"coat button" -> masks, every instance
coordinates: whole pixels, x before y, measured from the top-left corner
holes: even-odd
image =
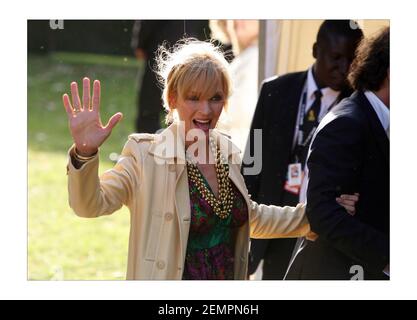
[[[161,270],[165,268],[165,263],[162,261],[160,259],[157,263],[157,264],[158,269],[162,269]]]
[[[170,212],[169,212],[165,214],[165,220],[167,221],[171,221],[173,218],[173,214]]]

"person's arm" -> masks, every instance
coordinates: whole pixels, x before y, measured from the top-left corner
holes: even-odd
[[[367,174],[360,171],[362,158],[365,154],[363,150],[363,136],[361,124],[355,119],[344,116],[335,119],[326,124],[317,134],[312,144],[310,154],[308,159],[309,179],[307,194],[307,207],[306,212],[313,232],[317,233],[319,237],[326,240],[346,255],[368,267],[381,272],[388,263],[389,241],[383,233],[368,225],[346,212],[335,200],[342,193],[355,193],[361,174]]]
[[[305,236],[309,239],[317,237],[311,232],[305,211],[305,204],[301,203],[294,207],[286,206],[283,207],[279,206],[259,204],[253,201],[251,201],[250,223],[251,237],[256,238],[291,238]],[[355,207],[359,197],[357,194],[353,195],[344,195],[335,199],[346,212],[348,214],[353,216],[356,211]]]
[[[307,235],[310,231],[310,227],[305,212],[305,204],[299,204],[295,207],[291,207],[287,206],[283,207],[271,205],[258,204],[252,200],[251,204],[251,208],[249,224],[250,224],[250,237],[260,239],[283,238],[295,238]]]
[[[140,174],[137,156],[134,152],[137,143],[130,139],[126,144],[117,163],[113,168],[98,176],[99,160],[98,153],[91,160],[81,163],[81,167],[77,168],[74,164],[75,157],[75,146],[72,146],[69,151],[68,172],[68,182],[69,204],[70,206],[78,216],[89,218],[110,214],[117,210],[124,204],[129,206],[133,198],[134,190],[136,190],[136,181],[139,181]]]
[[[101,88],[98,80],[94,81],[92,97],[90,93],[90,79],[83,78],[83,92],[81,101],[78,90],[78,86],[76,82],[71,83],[72,104],[67,94],[63,94],[63,102],[68,118],[70,132],[74,142],[73,146],[69,152],[70,159],[68,165],[68,185],[70,206],[81,216],[92,217],[113,212],[124,203],[128,203],[132,193],[137,166],[134,165],[134,161],[132,142],[128,142],[117,165],[111,170],[103,175],[100,181],[98,177],[98,149],[110,135],[115,125],[121,120],[123,115],[119,112],[110,118],[106,126],[102,125],[99,113]]]

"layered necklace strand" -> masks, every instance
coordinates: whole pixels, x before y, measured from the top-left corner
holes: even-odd
[[[233,195],[231,183],[229,177],[229,166],[216,143],[212,137],[210,137],[209,142],[212,153],[215,157],[215,167],[219,191],[219,197],[217,199],[212,191],[208,187],[204,181],[204,178],[197,166],[197,164],[193,161],[189,155],[187,155],[187,167],[188,175],[202,196],[210,205],[217,216],[222,219],[226,219],[230,215],[233,204]]]

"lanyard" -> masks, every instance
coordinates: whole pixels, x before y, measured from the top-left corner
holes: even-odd
[[[317,125],[311,129],[306,139],[304,139],[304,133],[302,129],[303,128],[305,113],[306,113],[307,99],[307,93],[305,90],[302,97],[302,102],[300,108],[299,118],[299,122],[297,138],[297,142],[298,146],[305,147],[310,141],[317,127]],[[317,118],[316,123],[318,124],[318,119]],[[319,114],[317,117],[318,118]]]
[[[297,137],[297,144],[295,148],[295,162],[299,162],[299,160],[304,149],[308,147],[311,140],[318,125],[318,116],[317,114],[316,124],[311,130],[308,134],[307,138],[304,139],[304,132],[303,130],[304,118],[306,114],[307,98],[307,89],[306,89],[303,94],[300,108],[299,119],[299,123]]]
[[[300,156],[306,148],[308,148],[311,141],[318,126],[319,122],[319,115],[317,115],[315,125],[308,134],[306,138],[304,137],[305,133],[303,130],[304,120],[306,115],[307,103],[307,88],[305,88],[302,97],[300,108],[298,129],[295,150],[295,161],[299,163]],[[329,106],[328,111],[335,105],[336,105],[339,100],[336,98],[334,102]]]
[[[299,120],[299,131],[300,131],[302,126],[303,126],[305,114],[307,101],[307,91],[308,90],[304,91],[302,98],[302,102],[300,107]]]

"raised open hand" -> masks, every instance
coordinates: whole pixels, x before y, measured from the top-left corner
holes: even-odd
[[[93,86],[93,97],[90,96],[90,79],[86,77],[83,80],[83,96],[82,105],[81,103],[78,91],[78,86],[76,82],[71,82],[72,105],[67,94],[63,94],[63,103],[69,119],[69,127],[78,153],[83,156],[89,156],[97,152],[98,149],[108,137],[116,124],[122,119],[123,115],[119,112],[113,115],[109,120],[106,126],[103,126],[101,121],[99,112],[100,108],[100,82],[95,79]]]

